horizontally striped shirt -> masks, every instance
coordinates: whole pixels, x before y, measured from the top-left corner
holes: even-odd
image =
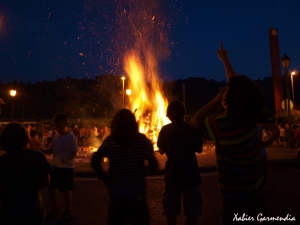
[[[219,114],[206,118],[201,118],[198,122],[199,128],[204,137],[213,140],[216,146],[216,152],[218,171],[218,178],[220,193],[225,197],[248,197],[255,195],[259,190],[264,180],[263,174],[260,165],[260,136],[257,130],[256,122],[251,122],[239,123],[229,119],[225,113]],[[248,121],[246,117],[244,121]]]
[[[114,142],[112,136],[108,136],[98,150],[98,151],[93,154],[91,162],[92,162],[92,167],[95,171],[98,178],[104,180],[108,186],[109,195],[140,195],[146,193],[145,176],[146,176],[144,164],[144,160],[148,160],[148,168],[153,171],[158,167],[158,163],[155,157],[152,143],[142,134],[138,134],[138,136],[134,142],[129,146],[122,147]],[[108,174],[105,173],[101,165],[102,158],[106,156],[109,160],[109,169]]]

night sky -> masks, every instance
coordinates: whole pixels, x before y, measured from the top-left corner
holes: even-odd
[[[254,79],[271,76],[271,68],[269,38],[268,34],[269,28],[277,28],[279,36],[280,55],[287,54],[291,57],[290,70],[300,70],[300,0],[275,0],[269,1],[253,0],[249,1],[233,0],[229,1],[217,0],[167,0],[162,2],[161,9],[165,17],[168,45],[170,52],[169,57],[162,60],[160,66],[160,71],[162,79],[183,79],[191,77],[201,77],[220,81],[226,78],[222,64],[216,54],[221,40],[229,53],[229,57],[237,73],[247,75]],[[0,7],[0,81],[5,83],[14,80],[34,83],[40,81],[62,79],[68,76],[76,78],[91,78],[104,74],[122,74],[121,55],[116,47],[116,41],[115,37],[118,32],[115,25],[116,17],[115,12],[119,1],[107,0],[65,0],[61,1],[51,0],[39,1],[25,0],[1,0]]]

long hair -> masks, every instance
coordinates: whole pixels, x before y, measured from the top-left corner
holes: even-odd
[[[261,90],[259,86],[257,85],[250,79],[246,76],[242,75],[231,77],[227,85],[228,89],[224,97],[224,105],[226,105],[228,117],[239,122],[256,121],[261,114],[266,105],[266,99],[264,94]]]
[[[111,135],[114,141],[118,144],[122,146],[129,145],[135,140],[139,132],[138,131],[138,125],[137,123],[134,115],[130,110],[126,109],[120,109],[115,115],[112,122],[111,127]]]

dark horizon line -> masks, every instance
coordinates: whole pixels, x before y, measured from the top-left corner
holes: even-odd
[[[19,81],[16,79],[11,80],[13,81],[3,82],[1,80],[0,78],[0,83],[5,84],[11,84],[15,83],[16,84],[21,83],[28,84],[33,84],[47,82],[54,82],[60,80],[72,79],[77,80],[93,80],[99,78],[97,77],[105,76],[109,76],[120,77],[125,75],[107,74],[101,74],[103,75],[95,76],[93,78],[89,77],[81,78],[77,78],[69,76],[68,76],[64,78],[58,78],[54,80],[41,80],[32,82],[28,81]],[[209,78],[192,76],[191,77],[185,78],[180,78],[174,79],[176,78],[170,79],[165,79],[161,78],[162,81],[165,82],[170,82],[182,80],[186,80],[194,78],[196,78],[208,80],[213,80],[217,82],[226,82],[226,79],[220,80],[216,80],[213,78]],[[248,77],[254,81],[261,80],[272,77],[273,76],[267,76],[260,78],[252,79],[252,78],[248,76]],[[244,74],[240,74],[238,75],[242,75]],[[126,75],[125,77],[127,77]]]

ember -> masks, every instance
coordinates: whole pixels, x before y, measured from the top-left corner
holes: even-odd
[[[169,54],[166,30],[166,26],[164,14],[159,11],[159,1],[133,1],[129,4],[128,1],[121,1],[120,10],[118,14],[119,28],[118,36],[117,40],[126,45],[126,50],[123,54],[123,64],[125,72],[128,77],[128,87],[131,91],[131,95],[128,96],[129,100],[129,107],[134,113],[139,124],[139,130],[152,140],[155,147],[158,134],[162,126],[170,122],[166,115],[166,110],[168,103],[167,99],[164,95],[162,89],[162,83],[159,77],[159,60],[166,58]],[[130,41],[126,43],[126,35]],[[125,11],[121,11],[122,7]]]

